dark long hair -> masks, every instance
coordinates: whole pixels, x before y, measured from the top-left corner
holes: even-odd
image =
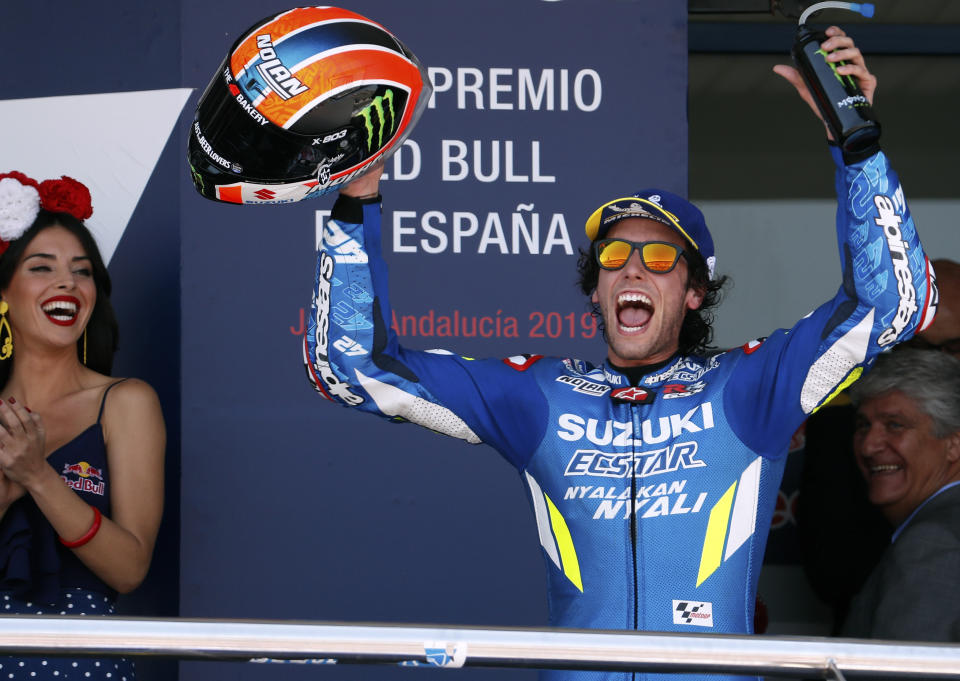
[[[687,286],[704,292],[702,304],[697,310],[687,310],[680,330],[678,350],[683,354],[704,355],[716,349],[712,344],[714,332],[712,326],[716,307],[720,304],[722,297],[722,290],[728,280],[726,276],[710,279],[707,264],[698,252],[689,250],[684,252],[688,263],[688,273]],[[580,249],[577,267],[579,288],[589,298],[598,286],[600,267],[594,256],[592,243],[588,250]],[[593,313],[601,330],[606,338],[603,318],[599,306],[591,303]]]
[[[66,213],[54,213],[41,209],[35,220],[22,236],[12,242],[0,258],[0,290],[5,290],[9,285],[27,247],[41,231],[59,225],[77,237],[85,253],[89,257],[96,290],[96,303],[86,327],[86,366],[93,370],[110,376],[114,356],[118,343],[118,325],[110,299],[111,287],[110,277],[94,238],[83,222]],[[17,354],[15,347],[13,358],[0,362],[0,387],[5,386]],[[84,340],[82,336],[77,343],[78,358],[82,363],[84,355]]]

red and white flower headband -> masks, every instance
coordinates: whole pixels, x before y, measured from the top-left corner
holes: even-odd
[[[0,174],[0,254],[6,251],[10,242],[20,237],[33,223],[41,208],[50,212],[69,214],[81,221],[89,218],[93,212],[90,193],[86,186],[72,178],[63,175],[60,179],[38,182],[18,171]]]

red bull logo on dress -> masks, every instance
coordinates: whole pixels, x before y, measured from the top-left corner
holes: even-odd
[[[96,467],[92,466],[85,461],[64,464],[61,477],[68,486],[79,492],[89,492],[101,496],[105,495],[105,484],[103,471]]]

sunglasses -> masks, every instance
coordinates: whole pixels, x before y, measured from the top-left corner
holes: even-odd
[[[659,241],[635,242],[621,239],[609,238],[595,241],[594,250],[596,259],[601,268],[608,270],[619,270],[625,266],[635,250],[640,253],[642,262],[645,268],[653,273],[662,274],[668,273],[674,269],[681,255],[685,255],[685,251],[680,247],[672,243]]]

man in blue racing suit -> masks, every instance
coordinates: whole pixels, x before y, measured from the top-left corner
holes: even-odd
[[[713,244],[701,212],[685,200],[662,190],[649,190],[605,203],[586,222],[591,251],[580,260],[581,284],[602,315],[608,347],[607,360],[598,368],[579,360],[528,355],[499,359],[471,359],[444,351],[415,351],[402,348],[391,328],[386,266],[381,254],[379,175],[370,173],[343,190],[318,241],[315,285],[304,358],[315,389],[335,402],[495,448],[518,470],[529,490],[547,570],[551,623],[559,627],[707,633],[752,633],[758,573],[789,440],[803,420],[866,370],[877,355],[932,321],[937,291],[897,177],[879,148],[848,158],[832,145],[838,200],[837,226],[843,278],[838,294],[792,327],[718,355],[704,353],[711,334],[700,308],[716,302]],[[823,48],[848,63],[837,72],[857,78],[868,99],[877,84],[850,38],[833,26]],[[344,325],[330,310],[347,305],[370,323]],[[791,66],[776,66],[810,104],[809,94]],[[546,671],[549,679],[601,678],[597,672]]]

